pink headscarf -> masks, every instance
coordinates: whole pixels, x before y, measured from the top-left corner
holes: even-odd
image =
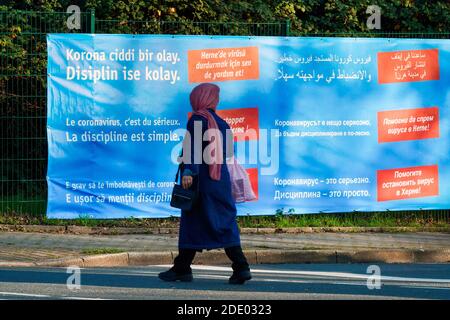
[[[214,129],[219,130],[218,125],[213,115],[207,109],[216,110],[219,100],[219,95],[220,89],[217,85],[209,83],[202,83],[193,89],[190,95],[190,102],[193,110],[193,114],[202,116],[207,119],[208,129]],[[214,150],[211,155],[212,157],[212,162],[209,166],[209,175],[214,180],[220,180],[221,176],[221,165],[223,162],[223,147],[221,137],[221,135],[214,134],[208,137],[209,141],[214,137],[213,144],[214,142]]]

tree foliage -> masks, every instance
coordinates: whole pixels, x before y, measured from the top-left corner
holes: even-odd
[[[135,20],[162,21],[220,22],[225,23],[234,22],[259,23],[284,20],[290,20],[292,33],[296,35],[320,33],[366,32],[367,6],[374,4],[373,0],[252,0],[231,0],[227,1],[215,0],[27,0],[21,1],[8,0],[2,1],[4,8],[13,9],[43,11],[63,11],[71,4],[79,5],[82,10],[95,9],[97,19],[106,20],[113,19],[123,21]],[[406,32],[429,33],[447,32],[450,24],[450,0],[385,0],[378,3],[382,10],[382,32]]]

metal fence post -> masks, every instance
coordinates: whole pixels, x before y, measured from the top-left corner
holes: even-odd
[[[95,9],[91,9],[90,12],[90,33],[95,33]]]
[[[288,18],[285,23],[285,35],[288,36],[290,35],[290,21]]]

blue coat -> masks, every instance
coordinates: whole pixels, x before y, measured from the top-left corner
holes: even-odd
[[[240,245],[240,240],[239,231],[236,219],[236,206],[231,191],[231,185],[229,173],[226,164],[221,164],[221,179],[218,181],[212,180],[209,175],[209,166],[202,160],[202,164],[186,164],[182,175],[193,175],[198,177],[199,187],[199,196],[198,200],[191,211],[182,211],[181,215],[179,235],[179,248],[186,248],[199,250],[206,249],[225,248]],[[207,119],[198,115],[193,115],[188,122],[187,129],[190,132],[192,140],[191,147],[191,153],[192,159],[194,152],[194,121],[202,121],[202,135],[207,128]],[[214,116],[223,137],[223,145],[224,155],[223,159],[225,159],[225,150],[234,146],[226,146],[226,130],[231,127],[213,111],[209,110]],[[203,150],[210,142],[203,142]]]

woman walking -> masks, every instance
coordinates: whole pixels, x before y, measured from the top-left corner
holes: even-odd
[[[191,211],[182,211],[181,215],[179,235],[179,254],[174,260],[173,268],[159,274],[159,278],[165,281],[192,281],[192,271],[190,266],[197,251],[224,248],[227,256],[232,262],[233,275],[229,278],[229,284],[242,284],[251,278],[249,266],[241,248],[239,231],[236,219],[236,206],[232,195],[230,177],[225,161],[227,148],[233,148],[233,139],[226,138],[231,132],[229,125],[215,113],[219,100],[219,86],[204,82],[193,89],[190,95],[190,101],[193,113],[187,124],[187,134],[183,143],[183,155],[184,169],[182,173],[182,186],[186,189],[191,187],[195,176],[199,189],[199,196]],[[201,142],[202,150],[195,149],[195,139]],[[212,155],[212,160],[204,159],[204,153]],[[202,141],[206,131],[210,141]],[[201,161],[195,162],[201,150]],[[201,137],[194,136],[201,133]],[[197,129],[201,126],[201,131]]]

